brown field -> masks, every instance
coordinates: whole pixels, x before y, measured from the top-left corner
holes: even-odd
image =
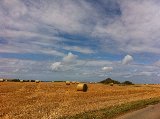
[[[65,116],[78,114],[86,111],[102,109],[110,106],[119,105],[123,103],[156,97],[160,96],[160,85],[140,85],[124,86],[120,86],[116,85],[112,86],[100,84],[88,84],[89,90],[86,92],[77,92],[76,89],[77,84],[65,85],[65,83],[48,83],[22,82],[24,83],[16,82],[0,82],[0,118],[5,119],[53,119]]]

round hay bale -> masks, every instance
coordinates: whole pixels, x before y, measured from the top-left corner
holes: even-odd
[[[77,85],[77,91],[81,91],[85,92],[89,89],[88,88],[87,84],[83,84],[81,83]]]
[[[37,83],[41,82],[39,80],[35,80],[36,84]]]
[[[4,82],[4,79],[0,79],[0,82]]]
[[[79,84],[81,82],[76,82],[76,84]]]
[[[20,80],[21,84],[23,81],[24,80]]]
[[[70,85],[70,81],[66,81],[66,85]]]
[[[77,81],[72,81],[72,84],[75,84],[76,82]]]
[[[115,83],[110,83],[110,86],[113,86],[114,84]]]

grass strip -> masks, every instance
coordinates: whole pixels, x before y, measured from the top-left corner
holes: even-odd
[[[59,119],[111,119],[123,114],[127,113],[128,112],[140,109],[145,107],[149,105],[153,105],[159,103],[160,103],[160,97],[155,98],[147,99],[143,100],[135,101],[119,105],[115,106],[107,107],[108,108],[92,111],[90,111],[74,115],[75,116],[66,116]]]

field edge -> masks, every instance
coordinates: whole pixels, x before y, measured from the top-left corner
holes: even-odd
[[[115,118],[126,113],[137,110],[147,107],[149,105],[153,105],[159,103],[160,103],[160,97],[156,97],[154,98],[153,98],[141,100],[130,102],[119,105],[117,105],[113,106],[98,110],[84,112],[84,113],[77,114],[73,116],[67,116],[59,118],[60,119],[80,119],[78,118],[85,119],[92,119],[90,118],[97,119],[110,119]]]

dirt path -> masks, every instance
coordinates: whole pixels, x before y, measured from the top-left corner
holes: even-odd
[[[143,109],[129,113],[123,116],[116,118],[117,119],[160,119],[160,102],[159,104],[153,105],[151,105]]]

